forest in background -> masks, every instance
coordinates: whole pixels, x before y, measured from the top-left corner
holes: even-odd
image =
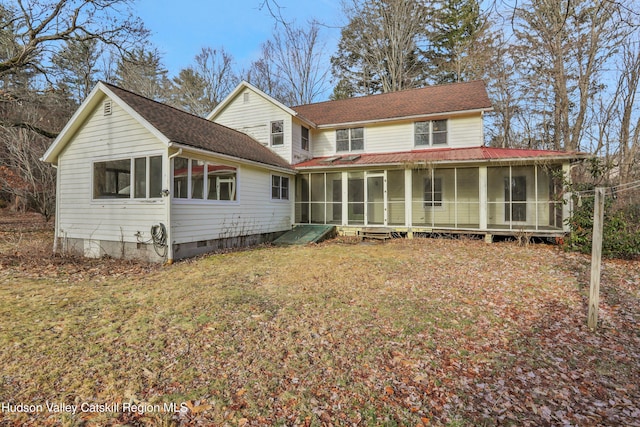
[[[170,75],[162,63],[161,46],[154,46],[143,21],[134,14],[134,0],[9,0],[0,5],[0,194],[16,208],[28,206],[48,218],[55,213],[55,169],[38,160],[99,79],[204,117],[243,79],[288,105],[388,92],[439,84],[480,79],[485,80],[494,109],[485,122],[485,145],[504,147],[519,147],[587,152],[595,156],[582,170],[581,183],[613,187],[632,184],[639,179],[640,115],[637,98],[640,81],[640,15],[633,0],[345,0],[343,4],[344,24],[336,52],[326,56],[325,23],[290,21],[276,0],[256,0],[256,6],[269,11],[274,24],[272,37],[262,44],[259,57],[245,69],[238,69],[232,54],[222,46],[207,46],[175,75]],[[630,192],[626,192],[626,205],[638,204]]]

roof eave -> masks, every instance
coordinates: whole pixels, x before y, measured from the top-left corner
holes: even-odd
[[[181,149],[184,151],[210,156],[214,156],[223,159],[234,162],[263,168],[282,172],[295,175],[296,171],[293,167],[289,168],[256,161],[230,155],[220,153],[196,147],[186,144],[174,142],[170,142],[168,147]]]
[[[350,164],[332,164],[312,166],[294,166],[296,170],[300,171],[334,169],[357,168],[370,168],[409,165],[419,165],[436,164],[445,165],[460,164],[465,165],[476,164],[499,163],[520,163],[524,162],[531,163],[551,161],[565,161],[580,160],[588,157],[588,155],[579,155],[567,154],[569,155],[551,156],[521,157],[477,159],[462,159],[458,160],[454,159],[449,160],[413,160],[390,162],[362,163]]]
[[[99,92],[104,93],[101,83],[98,83],[78,108],[39,160],[56,165],[58,156],[70,139],[79,129],[91,110],[98,104],[101,99]]]
[[[125,111],[142,125],[162,142],[168,146],[169,139],[150,123],[134,109],[112,91],[103,82],[98,82],[89,95],[76,111],[46,152],[43,155],[40,160],[53,164],[57,164],[57,158],[67,144],[88,118],[91,112],[105,96],[116,102]],[[101,92],[103,96],[99,96]]]

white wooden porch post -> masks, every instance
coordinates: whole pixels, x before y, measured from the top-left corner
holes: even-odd
[[[412,169],[405,169],[404,180],[405,178],[405,223],[409,230],[408,237],[413,237],[412,228]]]
[[[564,221],[571,216],[573,212],[572,199],[572,194],[569,192],[563,194],[564,202],[562,205],[562,209],[563,229],[564,232],[570,232],[570,226],[568,222]],[[564,181],[569,184],[571,183],[571,166],[569,162],[565,162],[562,166]]]
[[[487,184],[488,175],[486,166],[479,166],[479,193],[480,225],[480,230],[487,230],[488,207],[487,202],[488,195]]]
[[[342,173],[342,225],[345,226],[348,224],[348,172],[344,171]]]

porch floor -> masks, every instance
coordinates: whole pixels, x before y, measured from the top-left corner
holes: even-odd
[[[437,224],[432,226],[426,225],[415,225],[411,227],[400,225],[391,225],[387,226],[368,224],[370,225],[356,224],[351,225],[335,226],[339,232],[348,235],[360,236],[367,233],[367,230],[375,230],[379,232],[390,233],[430,233],[457,234],[509,236],[515,236],[526,233],[532,237],[562,237],[567,234],[563,229],[552,226],[544,226],[520,225],[488,224],[487,229],[479,229],[478,224]]]

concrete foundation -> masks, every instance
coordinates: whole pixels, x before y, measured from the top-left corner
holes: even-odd
[[[120,259],[129,259],[157,263],[166,261],[166,256],[159,256],[152,243],[143,243],[73,238],[60,238],[58,245],[62,253],[94,258],[109,257]],[[276,232],[218,239],[202,240],[202,241],[174,244],[174,260],[191,257],[214,251],[233,248],[252,246],[271,242],[287,231]],[[158,247],[158,252],[163,253],[162,249]]]

